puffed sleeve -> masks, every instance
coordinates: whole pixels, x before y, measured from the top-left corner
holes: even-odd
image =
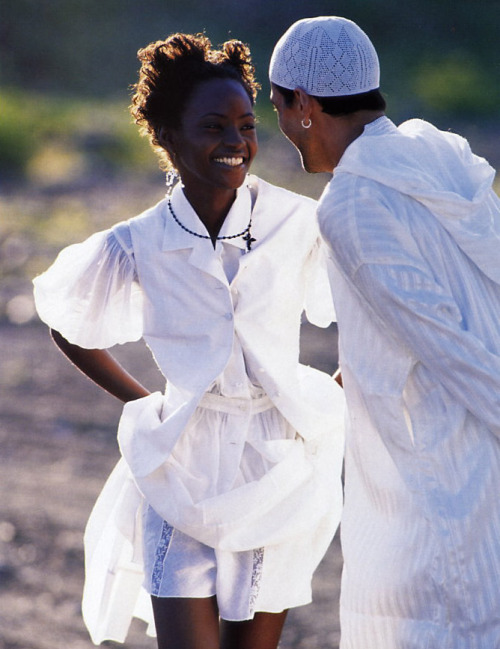
[[[34,279],[34,295],[37,312],[42,321],[60,333],[71,343],[90,349],[104,348],[139,339],[142,335],[143,326],[142,313],[142,293],[136,278],[135,266],[128,224],[121,224],[113,229],[97,233],[82,243],[71,245],[62,250],[48,270]]]
[[[321,238],[318,238],[315,243],[310,253],[306,263],[305,273],[306,281],[306,288],[304,308],[308,321],[317,326],[325,328],[337,320],[336,318],[333,301],[329,280],[329,272],[333,272],[333,265],[330,269],[331,262],[327,248]]]

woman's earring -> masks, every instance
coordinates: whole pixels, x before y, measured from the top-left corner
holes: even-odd
[[[179,176],[176,170],[174,169],[170,169],[166,174],[166,179],[167,195],[171,195],[173,188],[178,181],[179,180]]]
[[[310,123],[306,124],[303,118],[301,121],[301,126],[305,129],[309,129],[311,127],[312,123],[311,119],[309,117],[309,122]]]

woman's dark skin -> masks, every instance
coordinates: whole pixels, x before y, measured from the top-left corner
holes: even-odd
[[[57,331],[51,329],[51,334],[55,343],[70,361],[96,384],[123,402],[127,402],[147,396],[151,393],[125,370],[108,351],[100,349],[86,349],[70,343]]]
[[[237,622],[219,621],[216,597],[207,598],[152,598],[159,649],[277,649],[282,630],[286,619],[287,611],[278,614],[266,613],[256,613],[252,620]]]

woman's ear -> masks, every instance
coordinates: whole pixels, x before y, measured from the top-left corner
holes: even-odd
[[[168,152],[171,157],[175,156],[174,148],[174,139],[173,134],[171,130],[164,127],[160,127],[158,134],[158,141],[160,145]]]
[[[164,127],[161,127],[158,132],[157,137],[159,145],[164,149],[170,162],[175,169],[176,166],[176,157],[175,134],[172,129],[168,129]]]

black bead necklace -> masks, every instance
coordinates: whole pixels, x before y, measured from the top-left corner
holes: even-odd
[[[250,219],[247,227],[242,232],[232,235],[217,236],[215,240],[227,240],[242,237],[246,243],[247,251],[250,251],[252,243],[256,241],[251,235],[252,216]],[[183,230],[196,237],[204,239],[211,239],[211,236],[200,234],[189,229],[178,219],[173,209],[170,198],[168,198],[168,206],[171,214],[174,220]]]

